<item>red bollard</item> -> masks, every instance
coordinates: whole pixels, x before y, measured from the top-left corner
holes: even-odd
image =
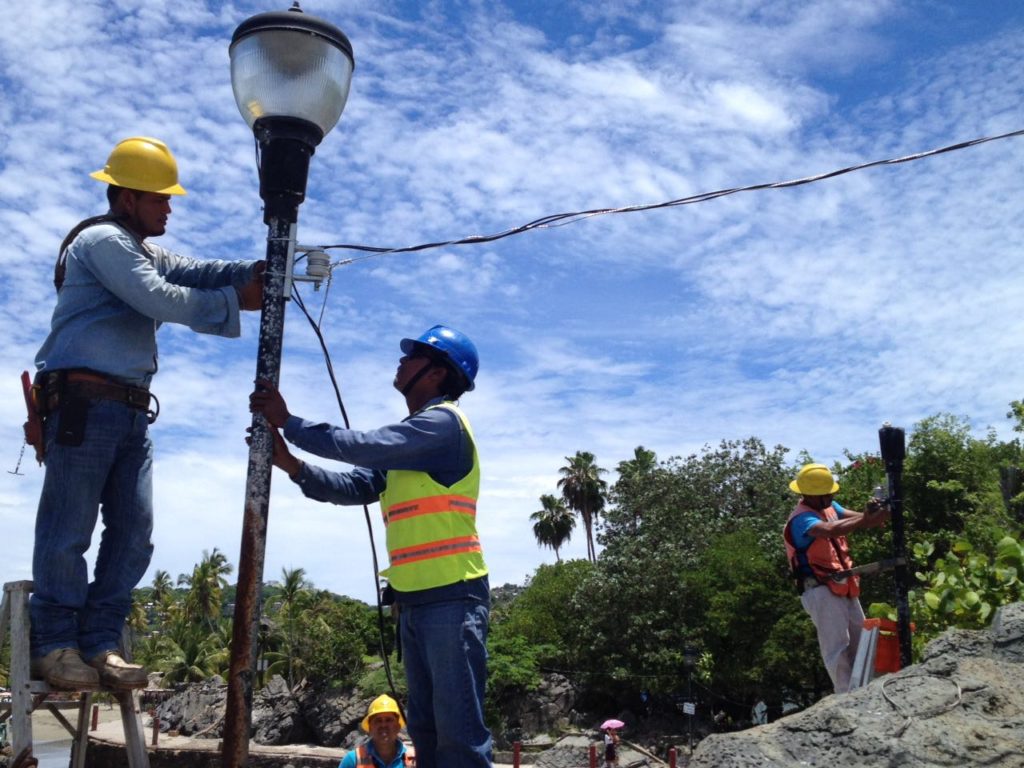
[[[96,730],[98,726],[99,706],[95,703],[92,708],[91,726],[91,730],[94,731]]]
[[[669,768],[677,768],[677,753],[675,747],[671,747],[668,754],[669,760]]]
[[[520,768],[521,764],[521,742],[514,742],[513,747],[513,768]]]
[[[597,768],[597,751],[595,745],[591,744],[589,748],[589,768]]]
[[[153,729],[152,736],[152,746],[157,746],[160,726],[160,722],[159,717],[154,715],[152,718],[152,725]]]

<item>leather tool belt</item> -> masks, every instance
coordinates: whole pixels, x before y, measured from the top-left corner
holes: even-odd
[[[63,402],[80,399],[102,399],[127,404],[129,407],[147,412],[149,423],[154,423],[159,413],[159,401],[149,390],[120,383],[102,374],[91,371],[78,369],[69,369],[42,373],[40,385],[45,396],[45,409],[47,414],[57,411]]]

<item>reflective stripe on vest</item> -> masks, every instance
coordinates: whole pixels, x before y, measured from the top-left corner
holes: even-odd
[[[384,521],[386,525],[396,521],[418,515],[449,511],[458,512],[475,516],[476,512],[476,500],[468,497],[449,495],[436,496],[417,499],[391,507],[388,511]]]
[[[791,524],[798,515],[808,512],[813,513],[824,522],[831,522],[840,519],[831,505],[820,512],[800,503],[790,515],[784,528],[784,539],[788,559],[794,575],[798,575],[801,566],[807,565],[819,582],[827,586],[832,593],[839,596],[855,598],[859,595],[859,575],[852,575],[838,582],[831,579],[831,574],[853,567],[852,559],[849,553],[846,537],[819,538],[811,537],[811,543],[806,549],[797,549],[793,541],[791,531]]]
[[[478,552],[482,550],[477,536],[470,536],[461,538],[433,542],[424,545],[410,547],[390,552],[390,561],[392,566],[456,554],[462,552]]]
[[[474,438],[467,419],[453,403],[445,402],[429,407],[449,409],[458,419],[472,449],[472,466],[467,475],[448,487],[437,482],[426,472],[393,469],[387,473],[386,488],[379,498],[387,532],[386,537],[391,566],[382,572],[397,591],[419,591],[481,577],[487,574],[476,526],[476,511],[480,477],[479,462]]]

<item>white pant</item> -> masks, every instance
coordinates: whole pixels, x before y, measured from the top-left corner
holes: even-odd
[[[823,660],[837,693],[844,693],[849,690],[851,674],[865,617],[858,599],[836,596],[823,584],[804,591],[801,597],[802,605],[811,618],[817,630],[820,649]]]

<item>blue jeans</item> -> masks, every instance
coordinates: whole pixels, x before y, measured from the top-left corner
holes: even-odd
[[[492,757],[492,738],[484,720],[483,704],[486,685],[487,639],[489,607],[476,599],[460,599],[419,605],[402,604],[400,615],[401,644],[409,694],[407,711],[408,730],[416,749],[417,768],[490,768]]]
[[[119,647],[123,627],[131,605],[131,593],[148,569],[152,553],[152,444],[149,438],[146,413],[109,400],[92,400],[89,407],[83,443],[75,447],[58,445],[55,440],[60,411],[48,418],[46,425],[46,472],[36,520],[33,566],[34,588],[30,603],[32,656],[37,658],[59,648],[78,648],[86,659]],[[103,524],[93,580],[90,584],[85,557],[101,510]]]

